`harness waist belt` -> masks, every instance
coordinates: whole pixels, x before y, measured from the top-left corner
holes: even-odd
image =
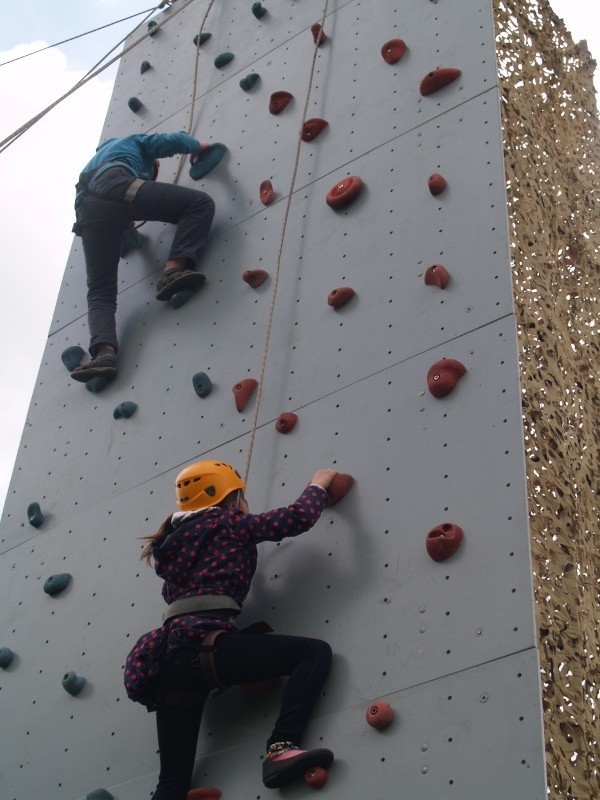
[[[125,202],[132,202],[134,199],[139,189],[145,181],[137,177],[129,186],[126,191],[124,198]]]
[[[178,615],[204,611],[219,610],[229,610],[234,613],[238,613],[242,610],[237,602],[231,597],[218,595],[199,595],[177,600],[170,604],[163,613],[163,622],[167,622],[171,618]]]

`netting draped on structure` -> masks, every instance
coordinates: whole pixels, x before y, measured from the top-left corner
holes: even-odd
[[[600,354],[598,300],[600,293],[597,174],[600,165],[599,130],[593,83],[594,63],[584,41],[575,45],[562,20],[556,16],[547,0],[494,0],[503,113],[509,220],[522,378],[522,391],[537,619],[538,623],[550,799],[583,800],[600,796],[599,747],[600,637],[597,620],[600,594],[600,515],[598,501],[600,486],[600,450],[598,430],[600,399]]]

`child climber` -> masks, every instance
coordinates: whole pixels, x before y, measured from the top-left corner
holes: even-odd
[[[277,788],[302,775],[311,766],[327,767],[333,759],[333,752],[324,748],[300,750],[303,731],[331,666],[331,648],[326,642],[315,639],[238,630],[235,621],[249,590],[257,562],[257,544],[264,541],[276,542],[302,533],[314,526],[328,502],[327,488],[338,471],[331,469],[318,470],[297,500],[289,506],[251,515],[244,494],[245,484],[233,466],[217,461],[201,461],[185,468],[176,479],[177,511],[168,517],[155,534],[148,537],[141,559],[153,560],[156,572],[164,581],[162,593],[167,604],[163,626],[140,637],[127,659],[124,677],[128,697],[156,711],[160,764],[159,783],[151,800],[185,800],[191,783],[203,706],[212,689],[261,682],[288,675],[277,721],[267,743],[266,757],[263,763],[263,783],[268,788]]]

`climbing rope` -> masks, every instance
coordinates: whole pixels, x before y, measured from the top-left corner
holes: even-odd
[[[302,141],[299,133],[291,182],[285,209],[274,276],[269,315],[258,383],[257,396],[244,475],[245,481],[247,481],[252,457],[264,380],[276,300],[280,273],[282,254],[292,198],[298,170]],[[320,42],[320,36],[316,36],[307,90],[300,129],[302,131],[306,119],[314,75],[316,60]],[[325,0],[320,26],[322,31],[328,8],[328,0]]]

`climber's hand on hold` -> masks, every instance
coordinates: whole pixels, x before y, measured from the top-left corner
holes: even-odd
[[[326,490],[329,486],[334,477],[338,474],[338,470],[332,469],[320,469],[315,472],[310,482],[310,483],[321,487]]]
[[[198,152],[190,155],[190,162],[193,166],[197,163],[199,158],[203,151],[204,151],[210,147],[210,143],[203,143],[199,142],[199,148]]]

